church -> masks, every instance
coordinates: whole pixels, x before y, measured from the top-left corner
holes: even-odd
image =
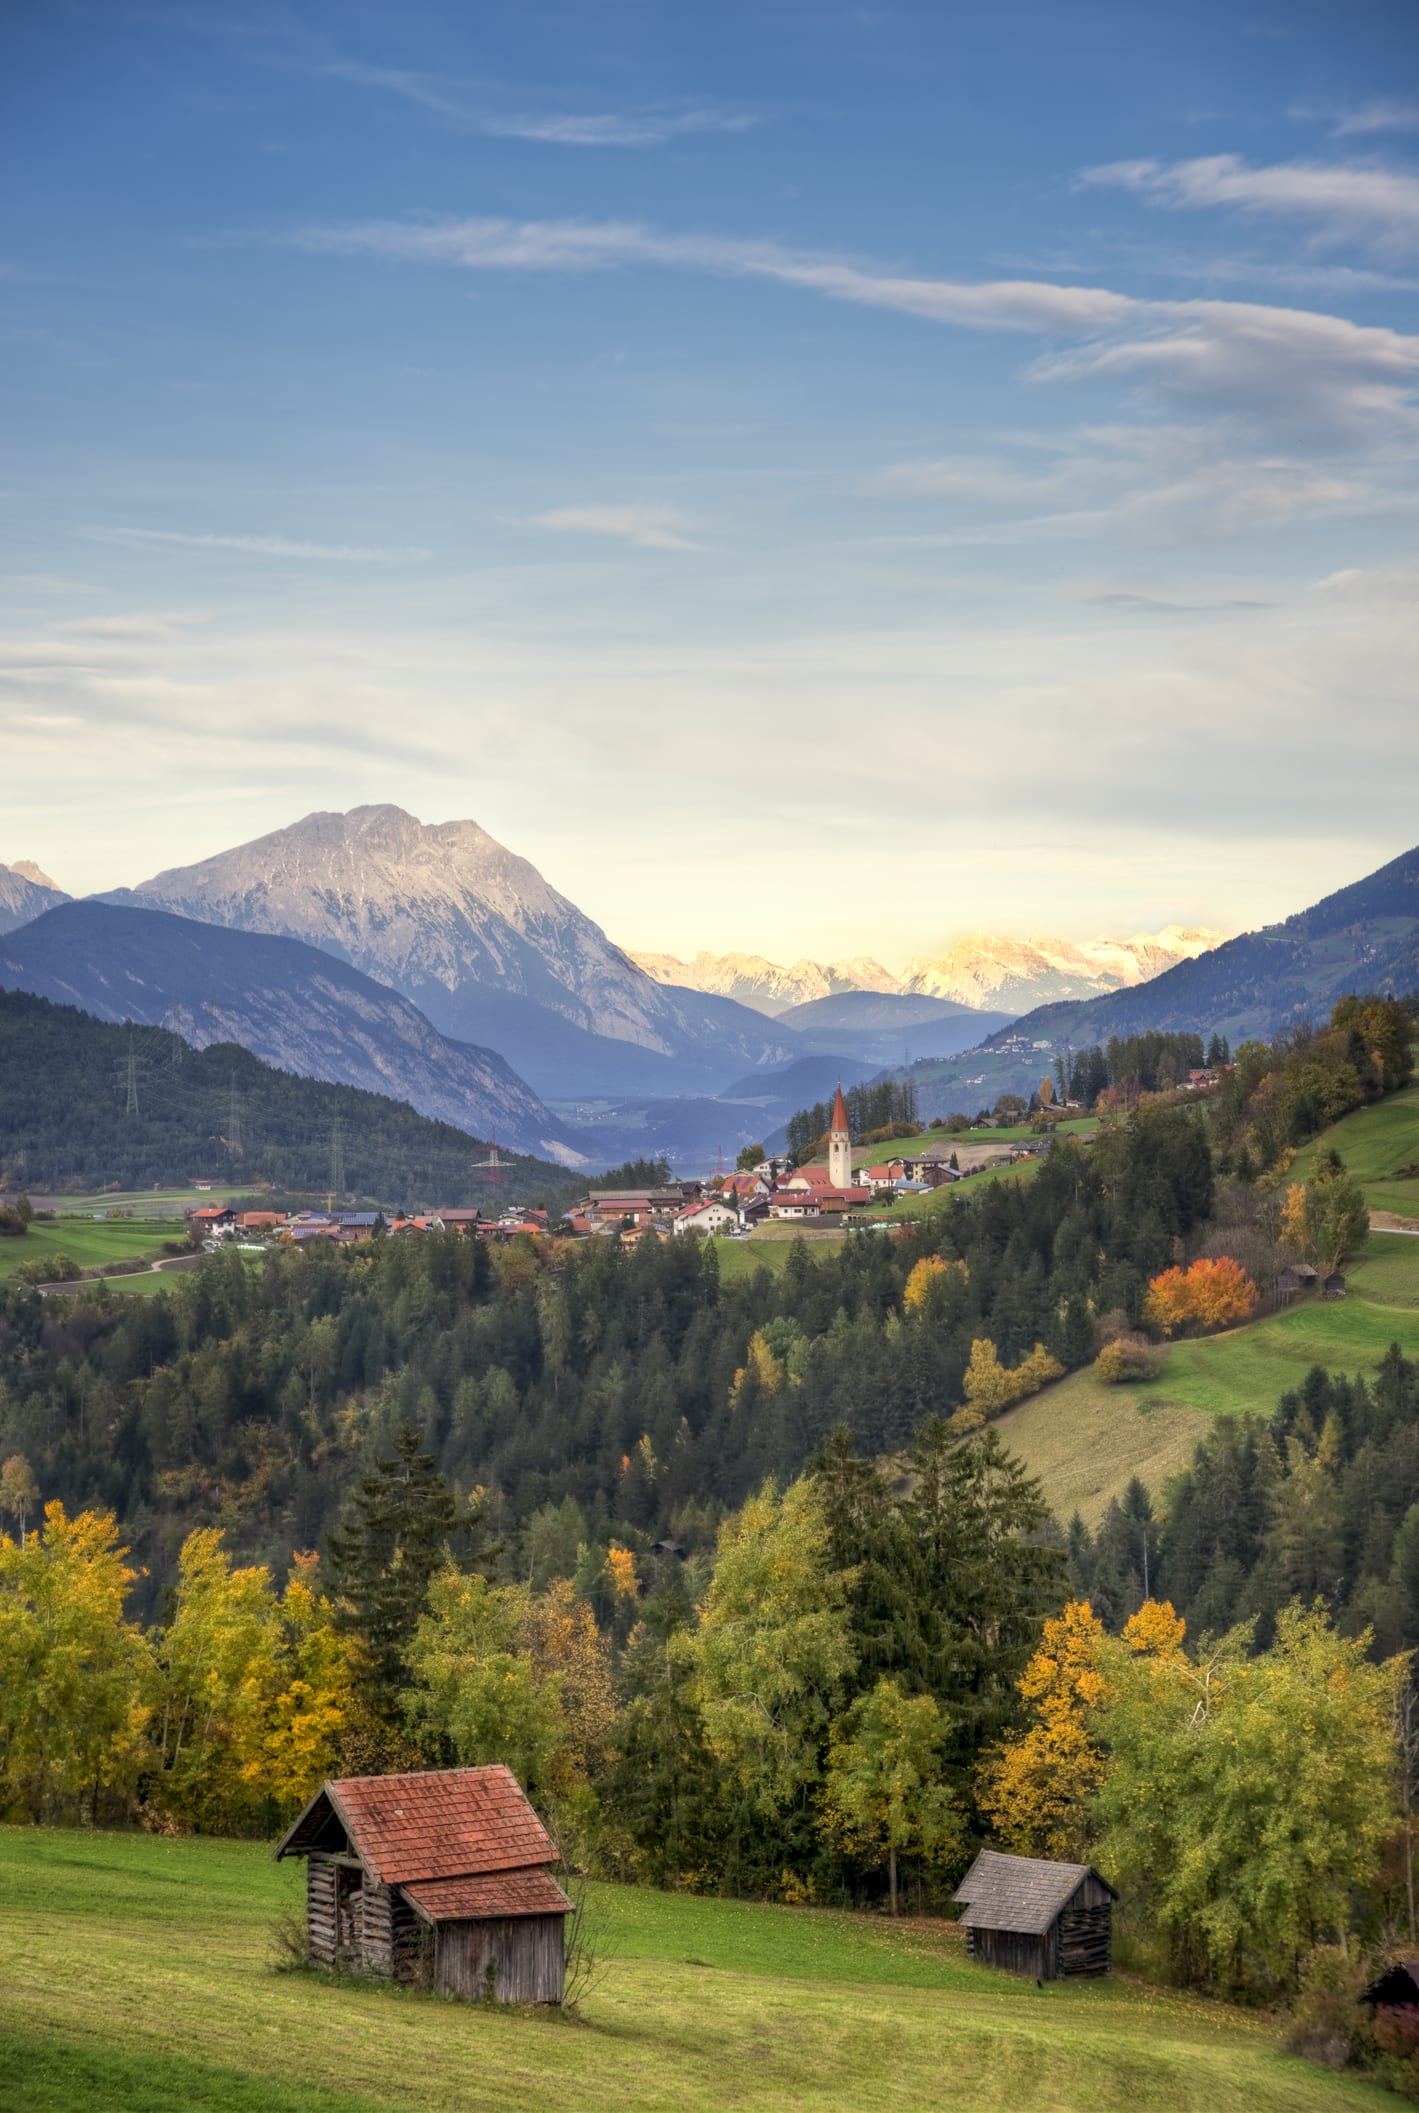
[[[852,1147],[850,1124],[844,1094],[838,1084],[828,1134],[828,1165],[810,1165],[799,1169],[778,1183],[768,1205],[771,1218],[806,1220],[827,1218],[840,1221],[844,1214],[871,1201],[870,1187],[854,1184],[851,1165]]]

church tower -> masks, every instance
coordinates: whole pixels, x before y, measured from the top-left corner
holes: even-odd
[[[828,1161],[829,1181],[834,1188],[847,1190],[851,1185],[851,1139],[848,1116],[842,1090],[839,1083],[833,1108],[829,1134]]]

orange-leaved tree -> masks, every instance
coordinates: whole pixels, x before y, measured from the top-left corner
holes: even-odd
[[[1152,1280],[1143,1305],[1144,1318],[1168,1336],[1188,1328],[1213,1329],[1236,1325],[1251,1317],[1257,1302],[1257,1287],[1244,1267],[1231,1256],[1202,1257],[1185,1270],[1175,1265]]]

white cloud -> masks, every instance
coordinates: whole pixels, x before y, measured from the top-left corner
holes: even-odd
[[[1380,98],[1338,113],[1334,119],[1332,129],[1336,137],[1367,136],[1390,131],[1408,132],[1419,131],[1419,103],[1402,101],[1392,98]]]
[[[959,281],[902,276],[851,261],[785,249],[772,242],[666,232],[641,222],[477,220],[380,221],[308,228],[290,238],[306,249],[481,270],[590,272],[641,266],[759,279],[951,326],[1016,331],[1080,341],[1075,347],[1043,355],[1032,371],[1041,380],[1114,374],[1185,399],[1205,398],[1269,422],[1302,426],[1314,439],[1346,443],[1414,419],[1413,393],[1419,382],[1419,339],[1310,310],[1217,300],[1144,300],[1097,287],[1063,286],[1040,280]]]
[[[555,532],[597,536],[622,540],[641,548],[686,551],[703,548],[686,534],[688,525],[674,509],[631,504],[570,506],[531,516],[532,524]]]
[[[436,75],[339,57],[323,60],[308,68],[317,75],[392,95],[457,126],[483,135],[567,147],[602,148],[659,146],[693,135],[741,133],[753,129],[760,121],[750,113],[680,105],[652,105],[621,111],[521,111],[509,109],[477,84],[457,83]]]
[[[1251,213],[1310,218],[1334,234],[1357,234],[1408,247],[1419,242],[1419,173],[1365,164],[1323,164],[1304,161],[1253,167],[1233,153],[1171,163],[1146,160],[1123,161],[1084,170],[1078,180],[1082,186],[1122,188],[1174,209],[1232,207]]]
[[[327,544],[297,540],[278,535],[204,533],[91,524],[80,532],[91,539],[123,544],[177,546],[186,548],[227,550],[263,557],[343,563],[385,563],[425,559],[431,554],[420,548],[385,548]]]

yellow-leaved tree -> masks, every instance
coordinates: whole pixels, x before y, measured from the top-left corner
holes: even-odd
[[[1033,1720],[1019,1736],[1008,1740],[985,1760],[977,1786],[978,1799],[1004,1845],[1017,1853],[1078,1861],[1085,1859],[1089,1837],[1088,1803],[1102,1781],[1107,1762],[1095,1739],[1092,1718],[1106,1696],[1100,1661],[1104,1632],[1088,1601],[1068,1603],[1061,1614],[1045,1622],[1039,1646],[1017,1686]]]
[[[105,1791],[126,1792],[137,1769],[147,1651],[141,1630],[123,1616],[126,1595],[137,1574],[127,1565],[112,1512],[85,1511],[70,1518],[61,1502],[45,1506],[42,1523],[20,1542],[0,1535],[0,1814],[34,1820],[77,1817],[84,1808],[97,1818]]]

